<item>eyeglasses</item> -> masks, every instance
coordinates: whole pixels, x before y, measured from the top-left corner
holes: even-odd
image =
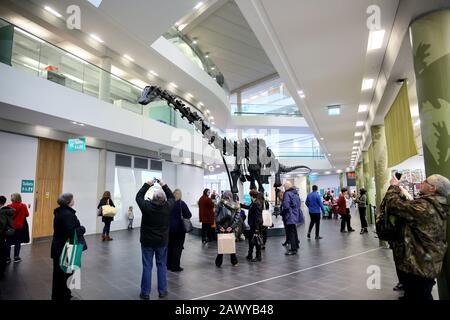
[[[436,187],[434,185],[429,183],[426,178],[423,182],[424,183],[425,183],[433,187]]]

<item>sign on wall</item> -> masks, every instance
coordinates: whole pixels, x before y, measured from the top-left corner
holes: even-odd
[[[73,139],[69,139],[68,142],[68,152],[86,151],[86,137],[81,137],[79,138]]]
[[[33,193],[34,191],[34,180],[22,180],[21,183],[21,193]]]
[[[356,173],[354,172],[346,172],[347,184],[348,187],[355,187],[356,185]]]

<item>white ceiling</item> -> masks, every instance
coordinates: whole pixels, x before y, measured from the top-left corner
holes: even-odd
[[[281,77],[287,85],[292,94],[301,89],[307,95],[305,99],[296,98],[301,111],[318,138],[323,137],[322,146],[331,154],[330,161],[336,168],[346,168],[350,162],[357,120],[365,120],[368,114],[358,115],[358,107],[361,103],[370,104],[373,94],[373,90],[361,92],[362,79],[368,77],[377,80],[398,4],[397,0],[342,0],[338,1],[320,0],[283,0],[281,5],[280,1],[264,0],[254,0],[250,6],[246,0],[238,0],[237,2],[245,17],[252,20],[252,27],[271,59]],[[366,23],[368,17],[366,9],[373,4],[380,6],[382,29],[387,30],[382,49],[367,53],[369,30]],[[341,105],[341,115],[333,117],[328,116],[326,106],[335,104]],[[259,24],[254,17],[260,20]]]
[[[264,50],[234,1],[223,1],[223,5],[211,13],[207,11],[208,17],[198,17],[203,20],[193,28],[186,28],[188,37],[192,38],[198,38],[198,46],[204,53],[208,52],[211,59],[218,67],[223,74],[226,82],[231,91],[235,89],[275,73],[277,73]]]

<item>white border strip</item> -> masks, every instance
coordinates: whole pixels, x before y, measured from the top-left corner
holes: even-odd
[[[198,300],[206,298],[224,293],[236,290],[254,285],[266,282],[284,277],[295,274],[310,270],[316,268],[324,266],[345,260],[368,253],[382,249],[382,247],[378,247],[380,248],[377,248],[366,251],[356,254],[345,257],[335,260],[324,263],[310,267],[285,274],[258,281],[240,286],[221,291],[214,293],[195,298],[191,299],[192,300]]]

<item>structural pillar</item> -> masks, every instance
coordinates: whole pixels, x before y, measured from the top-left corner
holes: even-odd
[[[429,13],[414,21],[411,25],[411,32],[416,82],[419,110],[426,175],[439,174],[450,179],[450,9]],[[441,274],[438,278],[438,288],[440,300],[450,300],[450,247],[449,245],[444,262]],[[450,219],[448,219],[447,232],[447,243],[450,243]]]
[[[311,182],[309,174],[306,178],[306,190],[308,194],[311,192]]]
[[[97,199],[101,199],[105,190],[106,190],[106,179],[107,157],[107,150],[105,149],[100,149],[99,154],[98,170],[97,185]],[[96,232],[101,234],[102,230],[102,226],[103,228],[101,217],[97,217],[96,228]]]
[[[101,61],[101,66],[102,70],[100,71],[99,90],[99,99],[108,102],[112,102],[110,101],[111,85],[111,69],[112,65],[110,57],[103,57]]]
[[[389,186],[390,174],[387,163],[388,163],[388,157],[386,141],[385,130],[383,125],[371,126],[371,130],[373,153],[373,163],[374,167],[375,185],[376,195],[375,204],[378,211],[382,201]],[[388,247],[388,243],[380,240],[379,242],[380,246],[384,247]]]
[[[389,170],[387,164],[387,156],[388,158],[386,142],[385,130],[383,125],[379,125],[375,126],[371,126],[371,130],[372,142],[374,158],[374,169],[376,197],[375,203],[378,210],[382,201],[389,185],[390,175]]]
[[[344,173],[340,173],[339,176],[340,186],[340,190],[345,187],[344,177]]]
[[[373,189],[372,178],[370,174],[370,170],[371,171],[369,166],[371,165],[368,151],[364,151],[362,152],[363,160],[364,182],[365,189],[366,189],[370,207],[369,207],[367,211],[366,216],[368,223],[372,224],[373,223],[372,218],[372,207],[373,203],[371,195],[373,194]]]

